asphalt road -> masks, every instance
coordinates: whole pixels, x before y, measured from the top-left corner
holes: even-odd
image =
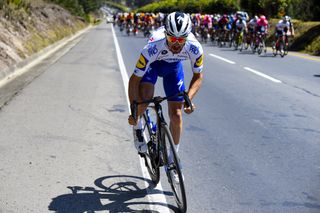
[[[67,45],[67,51],[48,59],[35,68],[32,73],[43,73],[31,82],[29,78],[15,97],[0,110],[0,212],[59,212],[63,213],[94,212],[174,212],[175,204],[163,175],[160,187],[153,189],[145,175],[132,143],[131,129],[127,124],[128,109],[123,79],[124,75],[130,76],[146,39],[141,35],[129,37],[114,29],[125,67],[119,67],[111,25],[103,24],[94,28],[77,40]],[[241,53],[225,48],[218,48],[204,43],[205,58],[203,87],[194,101],[198,109],[193,114],[184,116],[184,131],[179,152],[183,164],[189,212],[298,212],[320,212],[320,82],[319,59],[311,59],[301,56],[271,57],[270,53],[259,57],[248,52]],[[185,62],[186,81],[190,82],[191,72],[189,62]],[[156,89],[156,94],[163,94],[161,78]]]

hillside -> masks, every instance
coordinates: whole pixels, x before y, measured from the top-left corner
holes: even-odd
[[[83,28],[87,25],[82,19],[72,16],[69,11],[57,5],[45,3],[41,1],[32,1],[27,7],[21,8],[7,7],[0,10],[0,71],[5,71],[5,70],[47,46],[61,39],[62,38],[72,34]]]

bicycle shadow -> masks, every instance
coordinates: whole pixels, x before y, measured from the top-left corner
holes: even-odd
[[[141,210],[142,207],[147,206],[162,206],[166,207],[174,212],[178,212],[178,208],[172,205],[165,203],[157,202],[135,201],[130,201],[136,199],[143,198],[151,194],[163,194],[169,196],[173,196],[172,192],[164,192],[154,188],[153,184],[150,180],[139,177],[126,175],[116,175],[114,176],[107,176],[98,178],[94,182],[96,187],[68,186],[67,188],[71,190],[71,193],[60,195],[52,199],[51,203],[49,204],[48,209],[57,213],[79,213],[88,212],[92,213],[105,210],[111,213],[122,212],[129,212],[158,213],[158,211],[152,210]],[[148,184],[148,187],[144,188],[139,186],[138,181],[143,182],[142,185]]]

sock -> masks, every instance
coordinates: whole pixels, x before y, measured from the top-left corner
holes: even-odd
[[[178,153],[179,148],[179,144],[175,145],[176,152]]]

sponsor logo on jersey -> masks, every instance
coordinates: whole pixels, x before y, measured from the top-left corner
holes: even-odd
[[[156,45],[152,45],[154,46],[151,46],[148,50],[149,57],[151,57],[156,54],[158,53],[158,49],[157,49]]]
[[[183,80],[180,80],[177,85],[179,86],[179,91],[181,91],[181,88],[183,84]]]
[[[148,60],[142,55],[144,54],[141,54],[139,59],[136,65],[136,69],[137,68],[141,70],[145,71],[146,66],[148,62]]]
[[[180,58],[186,60],[190,57],[189,56],[185,54],[178,54],[178,58]]]
[[[200,67],[203,65],[203,53],[201,56],[197,58],[194,66],[195,68]]]
[[[169,52],[167,50],[163,50],[161,53],[163,55],[165,55]]]
[[[189,51],[196,55],[199,53],[199,48],[198,47],[194,45],[190,45],[190,47]]]

